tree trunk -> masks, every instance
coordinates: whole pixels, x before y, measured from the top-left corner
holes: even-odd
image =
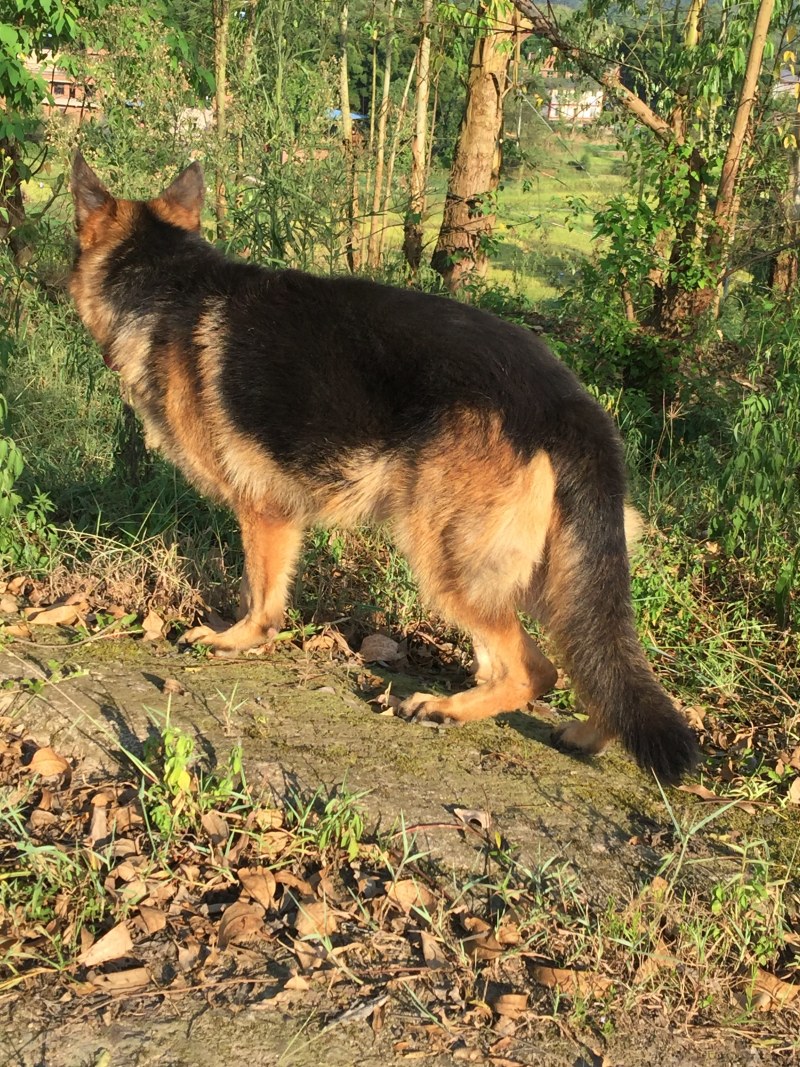
[[[22,177],[19,166],[19,147],[16,141],[3,138],[0,142],[0,241],[7,241],[19,266],[24,266],[31,252],[22,237],[23,226],[25,222],[25,209],[22,191]]]
[[[375,168],[373,194],[367,257],[369,269],[376,270],[379,265],[380,226],[383,222],[380,208],[383,194],[383,183],[385,164],[386,136],[389,109],[394,35],[393,18],[395,0],[391,0],[389,11],[390,27],[386,43],[386,52],[381,100],[377,126]]]
[[[689,49],[696,47],[699,42],[700,36],[700,22],[704,11],[706,0],[692,0],[686,18],[684,26],[684,43],[686,48]],[[677,13],[679,5],[676,5],[676,13]]]
[[[215,208],[217,239],[222,240],[226,237],[227,197],[225,177],[225,160],[227,148],[227,59],[230,7],[231,0],[213,0],[212,7],[214,30],[214,52],[215,86],[214,109],[217,145],[217,156],[215,176]]]
[[[394,170],[407,108],[410,89],[417,63],[418,56],[415,57],[408,74],[400,104],[398,109],[386,173],[386,180],[380,208],[381,225],[379,231],[378,248],[377,252],[378,264],[382,262],[385,237],[387,228],[386,221],[391,193]]]
[[[423,217],[426,205],[427,163],[427,150],[426,146],[430,87],[430,59],[431,43],[429,34],[432,6],[432,0],[424,0],[420,29],[421,34],[418,48],[415,108],[415,129],[411,144],[412,163],[410,177],[409,202],[404,225],[403,251],[411,272],[415,277],[421,262],[423,239]]]
[[[357,165],[351,114],[347,52],[348,4],[344,2],[340,14],[341,53],[340,60],[340,99],[343,146],[348,177],[348,227],[345,241],[347,263],[351,272],[359,271],[361,261],[361,238],[359,218],[360,210]]]
[[[750,121],[756,100],[766,41],[774,8],[774,0],[761,0],[757,14],[736,113],[731,131],[717,191],[713,220],[704,250],[709,272],[715,278],[715,282],[699,289],[687,290],[681,286],[680,273],[676,271],[672,282],[666,289],[660,311],[659,324],[665,333],[679,334],[699,317],[718,305],[718,286],[725,274],[725,262],[735,230],[740,202],[737,181],[746,149]],[[673,250],[673,258],[678,257],[677,262],[683,262],[685,258],[680,241],[676,240]]]
[[[370,125],[368,146],[368,150],[371,156],[374,150],[375,132],[375,122],[377,95],[377,42],[378,38],[377,31],[373,30],[372,43],[372,55],[370,105]]]
[[[787,296],[796,288],[798,281],[798,254],[796,248],[781,249],[772,261],[769,281],[771,289],[782,296]]]
[[[775,0],[761,0],[756,20],[737,110],[719,182],[714,218],[716,225],[708,238],[708,251],[712,253],[722,248],[733,221],[737,176],[739,171],[750,120],[756,99],[759,78]]]
[[[245,90],[251,85],[255,58],[256,28],[257,30],[256,12],[258,0],[247,0],[242,6],[242,16],[247,24],[241,52],[241,85]],[[236,132],[236,194],[235,201],[238,208],[242,206],[244,195],[244,125],[246,121],[246,115],[241,107],[237,109]]]
[[[431,174],[435,138],[436,124],[439,101],[439,75],[438,72],[434,82],[434,93],[433,104],[431,110],[431,116],[428,141],[428,146],[426,162],[426,173]]]
[[[786,247],[780,248],[771,258],[769,273],[769,285],[777,293],[784,296],[789,295],[797,286],[800,275],[800,264],[798,254],[798,222],[800,218],[800,97],[796,106],[794,121],[794,146],[789,157],[789,177],[785,209],[786,217],[786,227],[785,231]]]
[[[442,223],[431,265],[440,274],[451,291],[458,291],[472,275],[484,275],[487,267],[486,239],[491,236],[495,222],[493,196],[499,181],[504,97],[514,37],[518,31],[516,13],[505,22],[487,18],[488,5],[481,0],[478,6],[478,17],[487,24],[478,30],[472,53],[465,106],[450,173]]]

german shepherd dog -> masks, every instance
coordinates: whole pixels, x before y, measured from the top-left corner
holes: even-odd
[[[194,162],[157,198],[144,202],[113,198],[79,154],[70,176],[79,245],[69,286],[79,312],[143,421],[148,444],[160,448],[200,490],[233,509],[241,528],[245,558],[241,619],[221,634],[199,626],[187,636],[221,651],[263,645],[282,623],[288,587],[307,525],[385,522],[411,564],[426,602],[473,638],[476,686],[448,697],[415,692],[398,709],[407,718],[464,723],[524,707],[553,687],[557,671],[521,626],[518,610],[529,612],[550,632],[589,718],[571,721],[556,739],[565,747],[596,754],[617,737],[643,767],[674,783],[695,761],[695,738],[652,673],[634,629],[626,538],[626,479],[620,437],[611,419],[535,335],[483,311],[449,299],[353,277],[323,278],[291,270],[272,270],[226,258],[199,235],[205,180]]]

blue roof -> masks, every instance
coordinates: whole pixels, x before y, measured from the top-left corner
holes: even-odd
[[[341,118],[342,112],[340,108],[331,108],[326,111],[326,116],[330,118],[337,119]],[[365,119],[367,115],[351,111],[350,114],[351,119],[356,120]]]

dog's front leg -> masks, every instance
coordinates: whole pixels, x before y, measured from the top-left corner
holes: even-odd
[[[204,644],[221,651],[243,650],[266,643],[280,628],[283,622],[288,586],[293,573],[302,543],[303,526],[271,509],[260,509],[248,506],[237,509],[237,516],[240,522],[245,559],[240,621],[220,633],[206,626],[194,627],[183,636],[183,642]]]

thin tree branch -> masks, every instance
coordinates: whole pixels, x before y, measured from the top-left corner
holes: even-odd
[[[532,34],[548,41],[559,51],[563,53],[585,74],[604,87],[637,121],[652,131],[663,142],[669,145],[674,139],[674,133],[670,124],[653,111],[646,102],[622,84],[619,65],[604,67],[584,50],[562,36],[558,26],[550,14],[545,15],[532,0],[512,0],[513,4],[530,25]]]

